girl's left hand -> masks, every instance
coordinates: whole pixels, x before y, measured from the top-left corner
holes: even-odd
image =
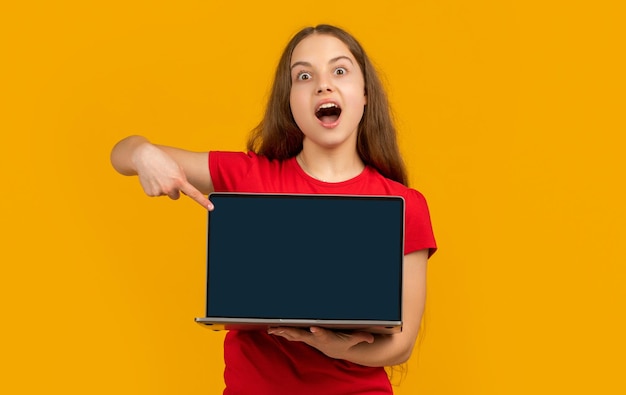
[[[352,332],[348,333],[335,331],[313,326],[309,330],[290,327],[277,327],[268,329],[268,334],[279,336],[291,341],[301,341],[317,349],[332,358],[343,359],[342,357],[349,349],[362,342],[370,343],[374,343],[374,335],[367,332]]]

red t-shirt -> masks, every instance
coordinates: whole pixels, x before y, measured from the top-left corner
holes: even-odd
[[[224,346],[225,371],[224,376],[226,387],[223,395],[269,395],[284,394],[313,395],[344,395],[348,394],[371,395],[393,394],[385,369],[381,367],[367,367],[349,362],[330,358],[314,348],[300,342],[291,342],[281,337],[269,335],[263,331],[229,331],[226,336]],[[272,161],[252,153],[212,151],[209,155],[209,167],[215,191],[270,193],[303,193],[402,196],[405,200],[405,254],[424,249],[430,249],[431,256],[436,249],[428,208],[424,197],[417,191],[385,178],[369,166],[359,175],[347,181],[336,183],[328,183],[312,178],[302,170],[295,158],[279,161]]]

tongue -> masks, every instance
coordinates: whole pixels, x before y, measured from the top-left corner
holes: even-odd
[[[327,124],[336,122],[339,117],[338,115],[324,115],[318,118],[324,123]]]

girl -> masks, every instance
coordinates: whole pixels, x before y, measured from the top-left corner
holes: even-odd
[[[359,43],[350,35],[337,27],[322,25],[301,30],[293,37],[282,54],[264,118],[251,134],[247,153],[210,151],[201,153],[152,144],[141,136],[131,136],[117,143],[111,154],[112,165],[123,175],[137,175],[144,190],[149,196],[166,195],[176,200],[182,192],[210,210],[214,207],[205,195],[213,191],[389,195],[403,196],[406,202],[405,227],[405,254],[403,266],[403,332],[392,335],[375,335],[368,333],[340,333],[317,327],[306,330],[286,327],[270,328],[266,331],[228,331],[224,345],[226,395],[253,394],[315,394],[392,394],[392,389],[384,367],[403,363],[410,357],[418,332],[424,308],[427,260],[436,248],[426,201],[419,192],[407,187],[407,178],[398,147],[386,96],[372,64]]]

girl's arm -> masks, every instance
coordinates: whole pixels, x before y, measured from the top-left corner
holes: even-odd
[[[208,152],[193,152],[172,147],[151,144],[146,138],[139,136],[131,136],[122,140],[115,145],[111,153],[111,162],[113,166],[121,175],[137,175],[146,194],[150,196],[162,196],[166,195],[173,199],[178,199],[181,192],[190,197],[205,208],[212,209],[212,205],[205,195],[213,191],[213,185],[208,166]]]
[[[289,328],[283,327],[270,329],[269,333],[281,336],[293,341],[302,341],[318,349],[332,358],[342,359],[366,366],[392,366],[406,362],[411,355],[418,333],[425,305],[426,289],[426,273],[428,254],[428,248],[405,255],[403,266],[403,327],[402,332],[391,335],[374,335],[369,333],[357,332],[348,335],[320,328],[311,328],[311,332],[296,328]]]

